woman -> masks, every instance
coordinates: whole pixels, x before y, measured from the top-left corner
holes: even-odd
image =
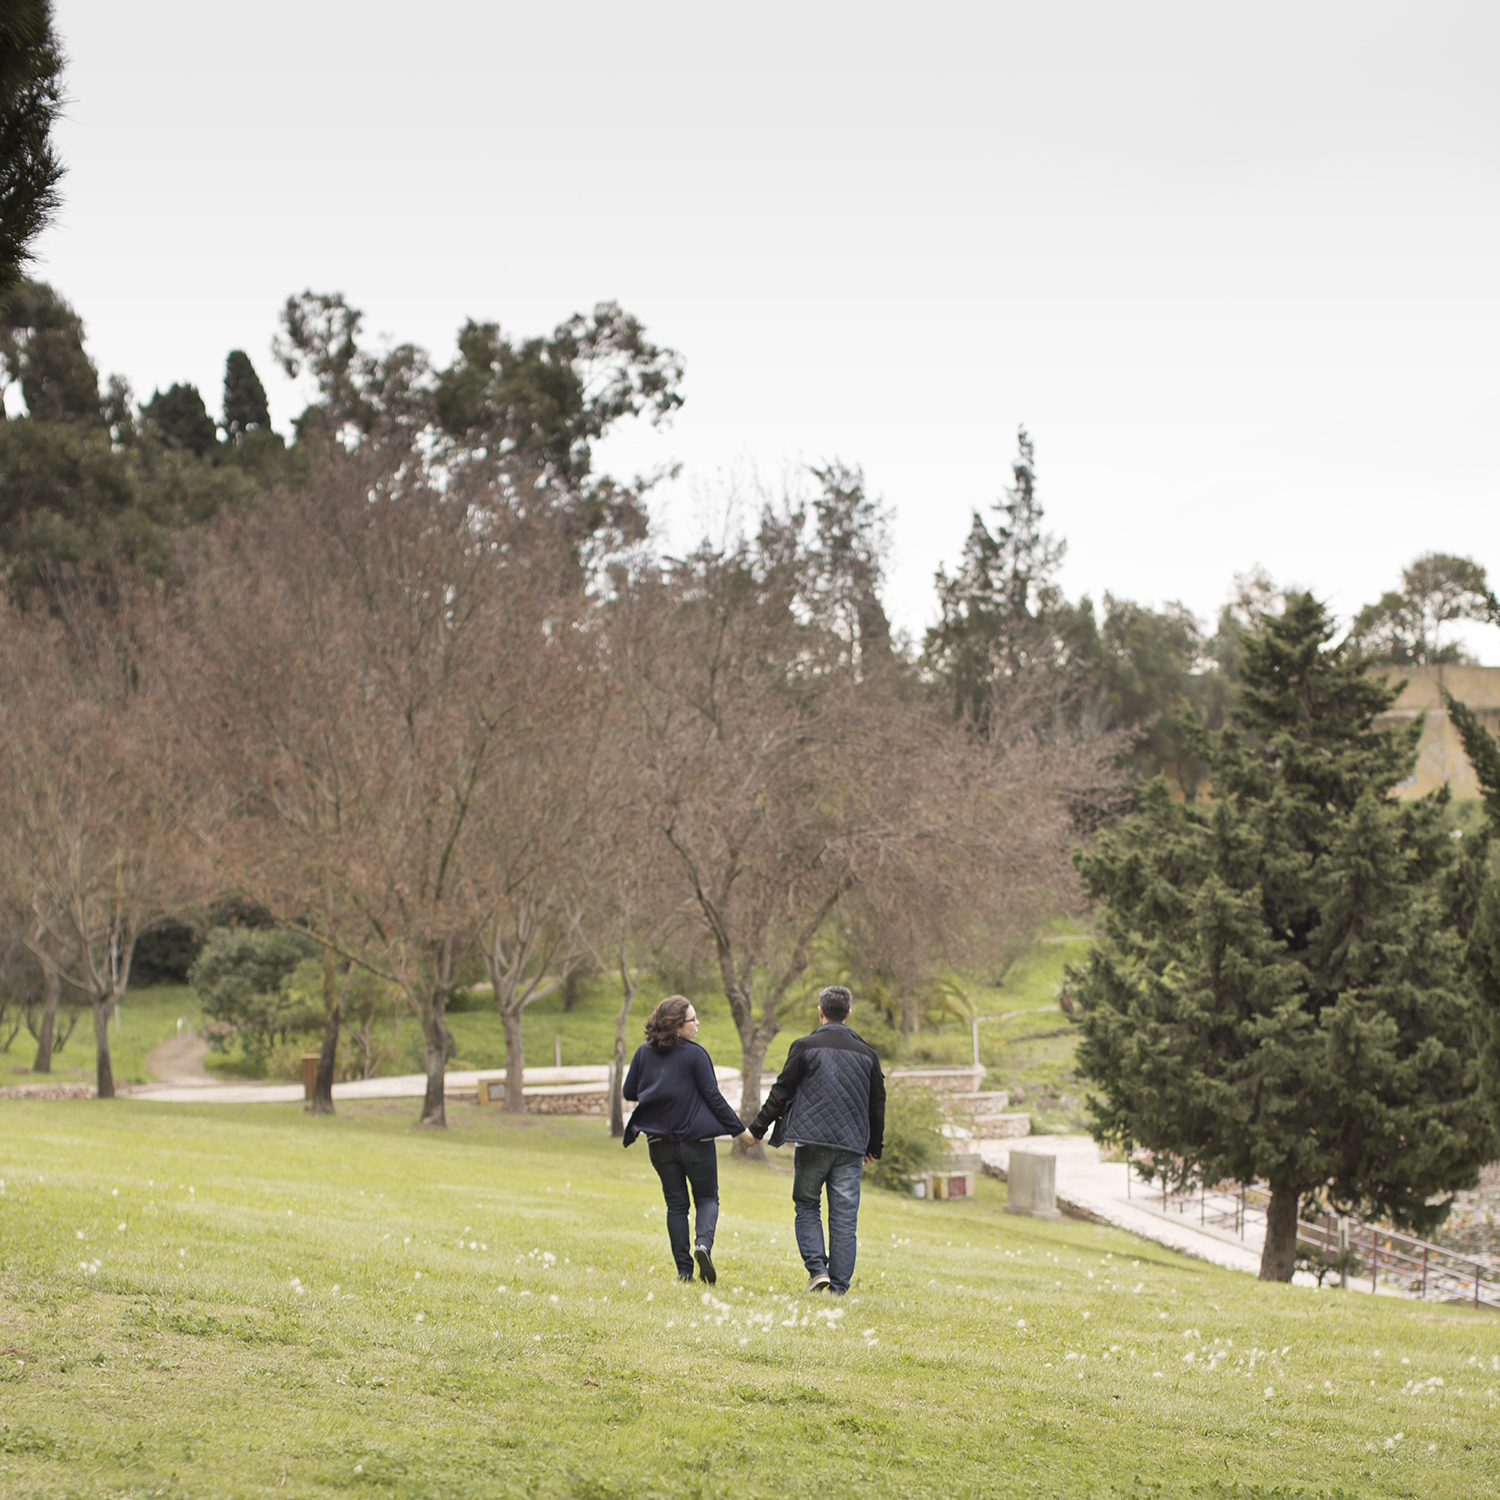
[[[666,1204],[669,1240],[680,1281],[692,1281],[695,1260],[702,1279],[711,1285],[717,1280],[711,1254],[718,1213],[716,1136],[729,1133],[748,1147],[757,1144],[719,1092],[710,1055],[694,1041],[700,1025],[692,1004],[684,996],[671,996],[658,1003],[645,1024],[646,1043],[636,1051],[623,1085],[623,1097],[637,1105],[624,1131],[623,1144],[627,1147],[643,1132],[648,1138],[650,1159],[661,1181]],[[695,1234],[689,1251],[688,1215],[690,1186],[695,1210]]]

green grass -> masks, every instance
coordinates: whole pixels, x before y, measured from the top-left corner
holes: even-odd
[[[128,990],[116,1022],[111,1020],[109,1030],[111,1058],[115,1081],[120,1084],[149,1082],[144,1059],[154,1047],[175,1037],[178,1016],[196,1027],[201,1023],[201,1008],[194,993],[186,986],[163,985]],[[64,1049],[54,1053],[51,1077],[61,1081],[94,1081],[96,1068],[91,1015],[84,1009]],[[24,1029],[16,1036],[8,1053],[0,1055],[0,1066],[7,1080],[37,1082],[42,1076],[28,1072],[35,1055],[35,1042]]]
[[[1004,1188],[986,1180],[973,1202],[927,1203],[867,1190],[856,1286],[839,1304],[801,1295],[785,1169],[725,1161],[717,1295],[677,1285],[667,1257],[659,1193],[642,1148],[625,1153],[594,1122],[504,1115],[455,1105],[446,1135],[414,1132],[410,1101],[378,1103],[317,1120],[292,1107],[0,1101],[0,1344],[33,1357],[0,1356],[0,1493],[9,1496],[585,1497],[854,1495],[864,1497],[1420,1496],[1427,1500],[1500,1495],[1492,1457],[1500,1320],[1468,1310],[1260,1284],[1096,1226],[1042,1223],[1003,1215]]]

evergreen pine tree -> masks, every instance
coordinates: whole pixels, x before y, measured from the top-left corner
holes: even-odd
[[[208,414],[201,395],[195,386],[174,383],[166,393],[155,392],[151,400],[142,409],[142,415],[152,433],[167,445],[184,449],[201,458],[212,452],[218,443],[216,424]]]
[[[1091,1102],[1096,1136],[1153,1152],[1159,1174],[1175,1181],[1265,1180],[1271,1191],[1261,1277],[1287,1281],[1294,1266],[1299,1205],[1316,1194],[1339,1211],[1382,1214],[1421,1231],[1442,1220],[1448,1206],[1434,1196],[1472,1185],[1497,1144],[1475,1061],[1479,1009],[1463,974],[1462,940],[1447,917],[1455,854],[1444,793],[1408,803],[1390,797],[1414,763],[1418,727],[1397,731],[1374,725],[1397,691],[1368,677],[1358,654],[1333,646],[1326,610],[1308,595],[1292,595],[1245,640],[1243,689],[1229,730],[1197,733],[1216,799],[1209,805],[1176,803],[1160,778],[1147,787],[1139,813],[1105,834],[1077,860],[1089,894],[1100,906],[1100,940],[1085,964],[1071,972],[1083,1070],[1104,1092]]]
[[[99,427],[104,421],[97,369],[85,348],[83,322],[73,308],[47,284],[27,279],[15,287],[6,301],[0,319],[0,368],[6,381],[20,384],[28,415],[38,422],[63,422]]]
[[[1467,974],[1479,1009],[1481,1025],[1480,1059],[1485,1086],[1492,1105],[1500,1114],[1500,858],[1494,841],[1500,833],[1500,747],[1469,707],[1440,686],[1441,697],[1476,775],[1487,817],[1481,826],[1464,831],[1460,872],[1453,904],[1455,926],[1464,938]]]
[[[63,58],[52,31],[52,7],[48,0],[8,0],[0,9],[0,295],[20,281],[22,267],[30,258],[30,244],[53,215],[59,200],[57,185],[63,170],[50,141],[50,127],[62,108],[61,79]]]
[[[952,690],[955,712],[984,725],[996,682],[1056,665],[1060,644],[1054,624],[1062,600],[1054,579],[1067,545],[1042,530],[1043,511],[1036,494],[1034,447],[1024,427],[1018,430],[1018,451],[1004,500],[994,506],[999,522],[994,531],[976,511],[957,572],[950,577],[943,568],[935,576],[942,618],[927,634],[925,646],[928,663]]]
[[[231,440],[237,442],[251,429],[269,429],[270,421],[266,392],[250,359],[244,351],[234,349],[227,357],[224,383],[223,406],[223,425]]]

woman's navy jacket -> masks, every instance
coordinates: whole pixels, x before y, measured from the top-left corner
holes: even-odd
[[[624,1130],[623,1143],[627,1148],[638,1135],[644,1133],[678,1142],[710,1139],[722,1134],[737,1135],[745,1128],[720,1093],[709,1054],[698,1043],[679,1038],[671,1052],[657,1053],[648,1044],[638,1047],[622,1087],[625,1100],[639,1101]]]

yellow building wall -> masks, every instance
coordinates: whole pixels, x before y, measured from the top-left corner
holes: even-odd
[[[1500,739],[1500,668],[1467,666],[1393,668],[1391,681],[1407,680],[1405,686],[1390,710],[1376,721],[1385,725],[1408,723],[1419,715],[1425,715],[1416,768],[1412,776],[1396,791],[1399,798],[1417,798],[1448,782],[1455,798],[1477,798],[1481,793],[1472,767],[1464,753],[1458,735],[1442,703],[1438,687],[1445,687],[1454,698],[1466,704],[1490,733]]]
[[[1467,705],[1490,734],[1500,740],[1500,668],[1469,666],[1391,668],[1389,679],[1406,683],[1391,709],[1377,718],[1377,724],[1389,726],[1408,723],[1421,714],[1425,719],[1414,773],[1396,789],[1396,797],[1413,800],[1449,782],[1455,799],[1474,799],[1482,795],[1475,774],[1439,695],[1439,686],[1445,686],[1454,698]],[[1168,762],[1160,766],[1175,800],[1184,800],[1178,765]],[[1205,780],[1196,784],[1196,801],[1212,802],[1211,785]]]

